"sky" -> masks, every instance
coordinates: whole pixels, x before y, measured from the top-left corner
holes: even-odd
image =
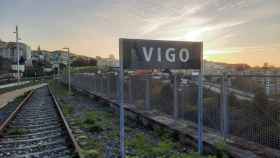
[[[94,57],[97,56],[108,57],[110,53],[118,57],[118,38],[127,38],[169,40],[190,41],[203,41],[204,49],[204,58],[208,60],[231,63],[246,63],[253,66],[258,65],[263,65],[264,61],[272,65],[280,66],[280,0],[0,0],[0,39],[7,41],[15,41],[14,29],[18,24],[21,40],[35,49],[40,45],[41,49],[52,50],[57,50],[66,46],[70,48],[73,53]]]

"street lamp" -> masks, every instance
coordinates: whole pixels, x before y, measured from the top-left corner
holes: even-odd
[[[71,83],[70,72],[70,49],[67,47],[66,47],[62,49],[67,50],[67,59],[68,73],[68,91],[70,95],[71,92],[71,85],[70,81]]]
[[[19,68],[19,42],[17,42],[21,39],[19,39],[18,30],[18,26],[16,26],[16,31],[12,33],[15,33],[16,35],[16,43],[17,57],[17,83],[19,84],[20,77]]]

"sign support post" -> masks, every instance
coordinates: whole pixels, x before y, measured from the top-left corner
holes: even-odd
[[[121,158],[125,158],[125,143],[124,145],[125,139],[124,121],[124,75],[123,58],[123,49],[122,44],[123,44],[121,40],[120,39],[119,56],[119,67],[120,65],[119,80],[120,80],[119,83],[120,88],[119,89],[120,94],[119,97],[120,120],[120,150]]]
[[[132,105],[133,103],[133,96],[132,92],[133,94],[132,89],[132,77],[129,77],[128,82],[128,91],[129,95],[128,93],[129,97],[129,104]]]
[[[173,83],[173,101],[174,99],[173,104],[174,104],[173,107],[174,105],[173,110],[174,110],[173,112],[173,116],[176,121],[178,118],[178,98],[177,83],[177,74],[174,74]]]
[[[147,111],[149,111],[151,109],[150,106],[150,78],[148,75],[145,80],[146,84],[145,91],[145,108],[143,108]]]
[[[199,92],[197,100],[198,100],[198,152],[201,153],[203,152],[203,42],[170,41],[154,40],[134,39],[119,39],[120,71],[119,77],[120,81],[119,99],[120,111],[120,144],[121,158],[125,158],[124,137],[124,111],[123,107],[124,99],[123,95],[124,87],[124,69],[179,69],[194,69],[199,70],[198,92]],[[176,78],[175,76],[174,87],[174,115],[176,119],[178,116],[178,107]],[[146,96],[148,94],[146,91]]]
[[[221,126],[222,134],[224,138],[225,141],[227,139],[228,131],[228,77],[226,73],[224,73],[222,77],[221,95],[222,96],[221,99],[221,119],[222,117]]]
[[[198,84],[198,153],[200,153],[200,155],[203,151],[203,100],[202,102],[203,98],[203,85],[202,76],[202,72],[199,73]]]
[[[203,151],[203,110],[204,112],[203,105],[203,55],[202,55],[201,56],[201,67],[199,72],[198,81],[198,152],[200,155]],[[201,47],[202,54],[203,54],[203,45],[201,45],[202,49]]]

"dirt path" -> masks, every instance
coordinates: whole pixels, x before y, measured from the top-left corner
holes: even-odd
[[[24,85],[30,83],[30,81],[24,81],[17,83],[18,82],[14,83],[11,83],[3,85],[0,85],[0,89],[2,89],[16,86]]]
[[[1,94],[0,97],[0,109],[5,106],[10,102],[12,101],[19,96],[30,90],[39,88],[48,84],[44,83],[42,84],[40,84],[32,86],[19,89],[9,92]]]

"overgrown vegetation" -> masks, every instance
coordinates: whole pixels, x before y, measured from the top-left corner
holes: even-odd
[[[127,147],[132,149],[135,151],[134,155],[130,155],[132,156],[134,156],[139,155],[136,157],[151,158],[161,157],[164,158],[168,158],[175,154],[174,152],[174,148],[175,144],[170,140],[168,139],[161,141],[157,144],[153,144],[144,134],[139,134],[130,140],[127,140],[126,145],[127,143]]]
[[[52,80],[48,82],[49,86],[57,96],[62,97],[68,96],[69,95],[68,92],[65,87],[61,84],[53,80]]]
[[[73,107],[67,104],[63,104],[62,107],[64,115],[67,116],[71,115],[73,113],[74,109]]]
[[[86,117],[84,121],[83,122],[82,127],[86,128],[87,129],[91,132],[99,133],[100,132],[104,130],[105,128],[104,120],[105,120],[103,115],[101,118],[101,115],[94,111],[90,112],[89,111],[86,115]]]
[[[27,129],[23,128],[12,128],[8,130],[7,133],[11,135],[22,135],[26,133],[27,133]]]
[[[99,156],[99,152],[97,150],[93,149],[88,149],[90,150],[82,150],[81,153],[82,154],[84,158],[102,158]]]
[[[168,135],[163,134],[163,136],[159,142],[155,143],[153,142],[142,133],[140,133],[135,136],[135,137],[131,139],[126,141],[126,145],[128,149],[129,148],[133,149],[133,153],[135,154],[127,155],[128,158],[228,158],[226,145],[221,143],[216,145],[218,148],[216,156],[211,155],[207,156],[204,156],[192,151],[188,153],[182,152],[178,152],[178,148],[176,143],[169,138],[168,139]],[[163,132],[163,130],[160,131]]]
[[[218,141],[215,145],[216,151],[217,149],[216,154],[217,158],[229,158],[228,150],[228,146],[224,140],[222,140]]]
[[[111,154],[111,157],[119,157],[119,126],[118,114],[113,112],[110,108],[102,106],[97,106],[92,110],[79,109],[79,113],[83,111],[82,115],[78,117],[73,117],[77,111],[75,111],[74,105],[68,102],[64,99],[57,99],[64,104],[63,109],[65,114],[72,118],[74,126],[79,127],[83,132],[76,137],[82,149],[81,154],[86,158],[101,158],[106,157]],[[126,157],[131,158],[226,158],[228,157],[205,156],[201,156],[195,152],[191,152],[191,149],[187,148],[182,148],[182,145],[173,140],[171,133],[164,128],[155,129],[154,131],[145,129],[138,126],[136,122],[127,119],[125,128],[126,136]],[[66,98],[74,96],[68,96],[65,87],[57,83],[52,82],[50,85],[54,90],[55,94],[61,98],[66,97]]]

